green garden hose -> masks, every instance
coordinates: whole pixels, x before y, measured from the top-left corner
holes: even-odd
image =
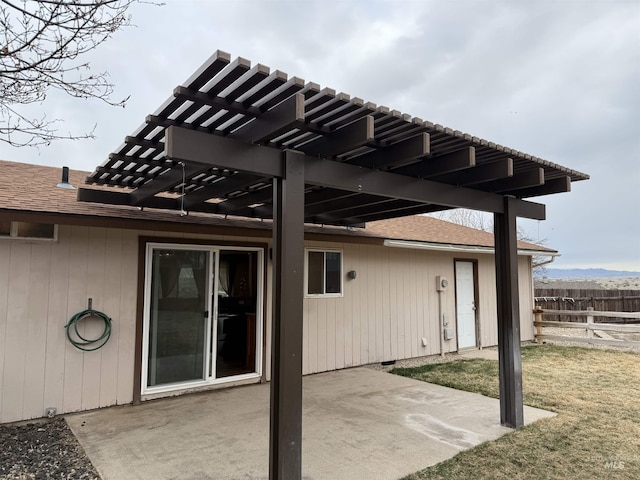
[[[91,309],[87,309],[74,315],[65,326],[67,338],[72,345],[80,350],[87,351],[94,351],[104,346],[109,340],[111,333],[111,318],[107,315],[101,312]],[[101,335],[94,339],[89,339],[82,336],[78,330],[78,324],[83,320],[90,318],[97,318],[103,321],[104,329]],[[72,338],[71,331],[73,327],[76,338]]]

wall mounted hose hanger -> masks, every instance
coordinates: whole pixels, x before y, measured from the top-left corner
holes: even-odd
[[[90,298],[88,302],[88,307],[86,310],[76,313],[65,326],[67,338],[72,345],[82,351],[94,351],[104,346],[109,340],[111,333],[111,318],[103,312],[97,311],[92,308],[92,299]],[[103,325],[103,331],[97,338],[87,338],[79,332],[79,324],[88,319],[97,319],[101,321]]]

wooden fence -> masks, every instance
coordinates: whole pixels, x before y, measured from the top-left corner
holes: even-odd
[[[568,311],[537,308],[533,310],[535,315],[534,324],[536,331],[535,338],[538,343],[546,340],[553,341],[565,341],[623,347],[640,348],[640,325],[625,325],[618,323],[597,323],[593,320],[598,317],[640,320],[640,312],[609,312],[595,311],[590,307],[584,311],[570,311],[572,316],[586,317],[585,322],[569,322],[544,320],[543,316],[560,316],[567,315]],[[543,327],[577,329],[586,332],[586,336],[544,334]],[[616,338],[616,336],[624,338]]]
[[[573,311],[586,311],[589,307],[596,311],[603,312],[640,312],[640,290],[614,290],[542,288],[535,288],[535,304],[547,310],[561,310],[565,312],[561,315],[556,315],[548,320],[565,321],[580,321],[581,316]],[[620,318],[614,315],[604,315],[596,318],[596,323],[640,323],[640,319],[632,318]]]

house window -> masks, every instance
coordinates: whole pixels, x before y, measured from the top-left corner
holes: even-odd
[[[342,296],[342,252],[335,250],[306,250],[306,281],[305,292],[307,296]]]
[[[0,221],[0,238],[4,238],[48,240],[56,240],[57,229],[55,224],[47,224],[28,222],[22,222]]]

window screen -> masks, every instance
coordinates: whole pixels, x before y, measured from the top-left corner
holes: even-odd
[[[342,293],[342,267],[341,252],[333,251],[315,251],[309,250],[307,253],[307,295],[338,295]]]
[[[325,257],[326,272],[325,281],[325,293],[341,293],[341,254],[338,252],[326,252]]]
[[[321,294],[325,293],[323,288],[324,280],[324,252],[308,251],[308,294]]]

